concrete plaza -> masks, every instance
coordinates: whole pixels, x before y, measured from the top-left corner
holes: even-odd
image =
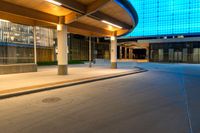
[[[138,72],[139,70],[138,68],[128,67],[119,66],[119,69],[111,69],[109,64],[107,63],[101,63],[97,65],[93,65],[90,69],[87,64],[75,65],[70,65],[69,70],[68,69],[69,73],[68,75],[57,75],[57,66],[50,66],[38,67],[38,72],[24,73],[16,74],[0,75],[0,96],[10,94],[32,90],[35,90],[54,86],[61,85],[68,83],[68,84],[83,81],[95,79],[100,79],[106,77],[111,77],[117,75],[129,73]]]

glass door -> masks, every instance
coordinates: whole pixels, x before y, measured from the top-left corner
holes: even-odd
[[[163,61],[164,57],[163,53],[163,49],[159,49],[158,53],[159,57],[159,61]]]
[[[182,62],[182,52],[180,51],[175,51],[174,54],[174,61],[178,63],[178,62]]]

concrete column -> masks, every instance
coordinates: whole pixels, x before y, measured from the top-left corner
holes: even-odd
[[[120,59],[122,59],[122,46],[120,46]]]
[[[91,37],[89,37],[89,67],[92,67],[92,44]]]
[[[133,49],[129,48],[129,59],[133,59],[132,56],[132,50]]]
[[[146,48],[146,59],[149,60],[149,48]]]
[[[36,33],[36,26],[33,27],[33,31],[34,45],[34,63],[37,64],[37,41],[36,36],[37,38]]]
[[[58,75],[67,75],[68,71],[68,50],[67,35],[67,26],[63,24],[59,24],[57,30],[58,30],[57,34],[58,44]]]
[[[116,36],[112,36],[111,39],[111,68],[112,68],[116,69],[117,67],[117,40]]]
[[[125,58],[123,59],[127,59],[127,48],[125,46],[125,51],[124,52]]]

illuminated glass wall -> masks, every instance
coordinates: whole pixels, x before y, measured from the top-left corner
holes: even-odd
[[[3,64],[8,64],[29,63],[34,63],[34,52],[33,45],[34,41],[33,36],[33,27],[14,23],[8,21],[4,21],[0,20],[0,65]],[[53,55],[54,49],[54,37],[53,32],[55,32],[51,29],[39,27],[36,27],[36,34],[37,54],[37,60],[38,62],[55,60],[54,59]]]
[[[138,26],[134,29],[135,30],[126,36],[131,37],[129,36],[137,37],[157,36],[170,35],[195,34],[199,34],[200,32],[200,0],[129,0],[138,13],[139,21]]]

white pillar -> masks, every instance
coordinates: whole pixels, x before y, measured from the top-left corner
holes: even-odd
[[[120,53],[119,51],[120,55],[120,59],[124,58],[122,56],[122,46],[120,46]]]
[[[36,36],[37,38],[36,33],[36,26],[33,27],[33,31],[34,45],[34,63],[37,64],[37,41]]]
[[[117,40],[116,36],[112,36],[111,39],[111,68],[112,68],[116,69],[117,67]]]
[[[58,32],[57,31],[58,47],[58,75],[67,75],[68,71],[68,47],[67,38],[68,40],[67,35],[67,26],[63,24],[59,24],[57,28]]]
[[[132,50],[133,49],[129,48],[129,59],[133,59],[132,56]]]
[[[125,59],[127,59],[127,48],[125,47],[124,55],[125,53]]]
[[[89,67],[92,67],[92,44],[91,37],[89,37]]]
[[[149,60],[149,48],[146,48],[146,59]]]

